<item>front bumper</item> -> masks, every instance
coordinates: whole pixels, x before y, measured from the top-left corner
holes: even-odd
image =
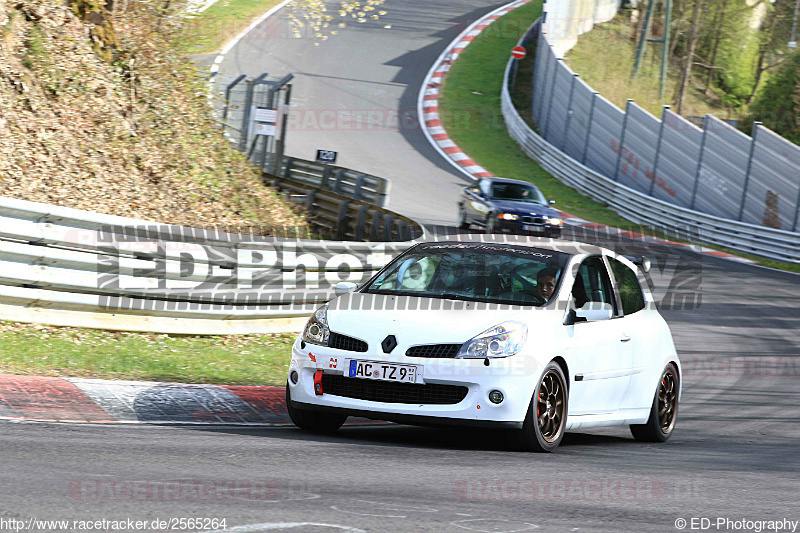
[[[562,225],[555,225],[544,223],[525,223],[520,220],[510,220],[498,219],[495,224],[495,228],[498,232],[516,234],[526,234],[550,236],[556,236],[561,234]]]
[[[288,381],[293,405],[301,409],[338,412],[370,418],[425,425],[462,425],[496,427],[521,427],[542,369],[533,358],[520,354],[507,358],[490,360],[490,366],[484,366],[484,359],[438,359],[409,357],[402,354],[364,353],[352,353],[341,350],[307,344],[301,349],[299,340],[293,344],[290,371],[297,371],[299,378],[296,384]],[[325,393],[317,395],[314,390],[314,375],[319,369],[326,373],[344,375],[344,359],[353,359],[418,365],[423,367],[416,384],[439,384],[465,387],[469,390],[462,401],[452,404],[389,403],[352,398]],[[505,399],[499,404],[492,404],[487,397],[492,390],[501,390]]]

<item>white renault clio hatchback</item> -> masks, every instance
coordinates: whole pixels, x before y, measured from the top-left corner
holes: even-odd
[[[340,283],[336,291],[352,290],[316,310],[293,347],[286,394],[289,416],[298,427],[312,431],[336,431],[349,415],[414,424],[469,425],[510,429],[509,435],[523,450],[554,451],[566,431],[597,426],[629,425],[636,440],[667,441],[674,429],[678,409],[681,369],[669,328],[656,309],[643,272],[631,260],[595,246],[546,239],[529,245],[490,243],[442,242],[421,243],[404,252],[359,288]]]

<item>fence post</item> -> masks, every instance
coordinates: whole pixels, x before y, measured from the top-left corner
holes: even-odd
[[[556,58],[555,62],[555,66],[552,79],[547,112],[545,122],[544,129],[542,135],[545,140],[547,140],[547,133],[549,129],[550,119],[555,88],[555,84],[557,79],[558,73],[558,66],[563,59],[561,58]]]
[[[542,93],[539,99],[538,108],[535,114],[534,118],[539,125],[539,129],[541,132],[541,118],[544,111],[544,103],[546,96],[548,78],[551,69],[550,67],[552,62],[547,61],[547,54],[550,49],[549,45],[545,50],[543,47],[543,54],[545,65],[543,77],[541,81]]]
[[[531,100],[531,107],[530,109],[531,115],[535,120],[535,110],[537,107],[541,98],[539,91],[539,82],[537,81],[542,79],[541,74],[542,64],[544,56],[544,49],[546,45],[546,40],[540,24],[540,30],[537,38],[536,49],[536,56],[533,69],[531,83],[532,83]]]
[[[800,182],[798,182],[798,195],[796,203],[795,211],[795,215],[792,230],[793,232],[797,231],[798,227],[798,223],[800,222]]]
[[[623,150],[625,137],[626,132],[630,106],[634,99],[627,99],[626,103],[625,116],[623,120],[622,130],[618,147],[618,156],[614,176],[614,181],[617,182],[619,181],[619,171],[623,154]]]
[[[757,121],[753,123],[752,131],[751,144],[743,187],[741,204],[737,220],[742,221],[746,201],[747,191],[749,183],[752,166],[752,163],[757,142],[757,134],[758,128],[762,123]]]
[[[247,143],[250,122],[250,118],[253,95],[253,81],[251,80],[246,81],[247,87],[245,100],[239,145],[239,151],[245,151]]]
[[[228,111],[230,103],[230,94],[233,88],[247,76],[245,74],[241,74],[232,82],[226,86],[225,97],[225,105],[223,111],[222,121],[224,126],[227,126],[227,119]]]
[[[585,165],[588,153],[588,148],[590,140],[591,132],[596,101],[599,95],[599,92],[593,90],[593,95],[591,101],[590,109],[587,124],[587,130],[584,145],[583,156],[582,154],[581,164]]]
[[[694,209],[698,187],[702,164],[703,155],[704,151],[709,123],[709,115],[706,113],[703,123],[703,135],[701,140],[700,151],[698,157],[698,161],[694,186],[689,208]]]
[[[565,148],[570,127],[571,119],[573,115],[572,106],[573,99],[575,87],[579,78],[579,74],[573,72],[573,78],[570,90],[567,107],[567,114],[565,126],[564,137],[561,146],[561,151],[563,152]]]
[[[657,142],[651,183],[648,194],[649,196],[653,196],[654,188],[656,182],[658,166],[663,135],[667,113],[670,108],[670,105],[664,105],[662,111],[662,116],[659,131],[659,136]]]

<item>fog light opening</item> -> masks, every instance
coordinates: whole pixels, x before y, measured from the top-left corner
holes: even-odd
[[[294,370],[290,372],[290,376],[289,376],[292,383],[293,384],[297,384],[298,380],[299,380],[299,376],[297,371]]]
[[[496,405],[502,403],[504,399],[504,396],[502,392],[498,390],[493,390],[489,393],[488,397],[491,403],[496,404]]]

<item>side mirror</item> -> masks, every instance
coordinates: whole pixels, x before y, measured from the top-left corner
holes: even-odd
[[[556,203],[555,200],[551,199],[549,199],[548,202],[549,205],[552,205]]]
[[[598,302],[587,302],[580,308],[575,311],[577,320],[583,319],[590,322],[595,321],[608,320],[612,318],[613,314],[613,308],[611,304]]]
[[[357,284],[352,282],[340,282],[335,285],[334,289],[336,297],[355,291],[357,288]]]

